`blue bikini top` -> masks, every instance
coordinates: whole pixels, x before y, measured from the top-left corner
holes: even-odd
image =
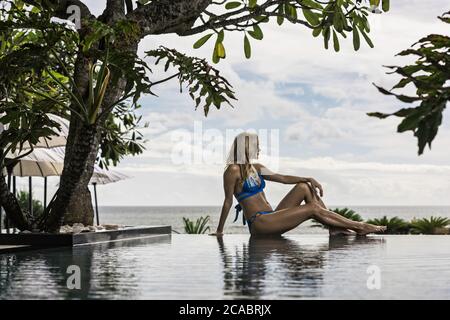
[[[243,200],[256,194],[262,192],[265,187],[265,181],[261,174],[259,172],[258,174],[260,182],[258,184],[258,181],[252,176],[246,178],[243,184],[242,191],[239,193],[235,195],[235,196],[239,203]]]
[[[246,179],[245,180],[243,184],[242,191],[235,195],[236,198],[238,202],[240,202],[247,198],[248,198],[263,191],[265,187],[265,181],[261,174],[259,172],[258,174],[260,182],[256,181],[255,177],[251,176]],[[242,209],[241,205],[238,203],[235,207],[236,211],[236,215],[234,220],[233,222],[237,221],[239,214],[239,213]],[[243,223],[245,226],[245,217],[243,214]]]

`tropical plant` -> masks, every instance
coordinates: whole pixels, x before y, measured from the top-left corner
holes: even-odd
[[[380,226],[386,226],[387,228],[388,229],[384,232],[387,234],[408,234],[410,230],[410,224],[404,220],[396,216],[391,218],[386,217],[388,216],[384,216],[381,218],[370,219],[366,221],[367,223]]]
[[[183,218],[184,225],[184,229],[187,234],[203,234],[210,230],[210,226],[206,226],[210,219],[210,215],[205,217],[201,217],[197,219],[195,223],[189,219],[184,217]]]
[[[407,103],[419,103],[417,107],[404,108],[392,113],[373,112],[367,115],[384,119],[392,115],[403,119],[397,128],[398,133],[409,131],[413,132],[418,141],[418,152],[420,156],[423,152],[427,144],[431,150],[431,145],[438,132],[438,130],[442,122],[443,114],[447,104],[450,100],[450,87],[448,84],[450,80],[450,36],[445,35],[431,34],[421,39],[410,48],[399,53],[400,56],[417,56],[418,58],[414,64],[408,65],[402,67],[394,66],[387,66],[392,72],[401,76],[401,79],[390,91],[378,86],[376,86],[380,92],[386,95],[392,95],[402,102]],[[415,95],[412,96],[394,93],[392,90],[404,88],[411,83],[415,88]],[[450,24],[450,11],[438,17],[442,22]]]
[[[21,207],[23,212],[27,212],[29,215],[29,192],[25,191],[19,191],[16,196]],[[33,218],[36,219],[42,215],[44,211],[44,207],[40,200],[36,200],[38,199],[34,199],[32,200],[33,212]]]
[[[362,217],[353,210],[352,210],[348,208],[337,208],[330,210],[346,218],[354,221],[361,222],[363,221]],[[327,227],[320,223],[315,220],[311,226],[312,227],[316,227],[327,228]]]
[[[447,227],[450,223],[450,219],[443,217],[436,217],[432,216],[428,219],[429,218],[413,219],[411,222],[411,233],[416,234],[434,234],[438,233],[439,229],[441,229]]]
[[[40,200],[34,199],[32,200],[32,204],[33,208],[32,213],[30,212],[29,201],[29,192],[25,191],[19,191],[16,196],[18,202],[22,211],[30,222],[33,224],[41,217],[44,211],[44,208]],[[5,217],[3,222],[3,225],[7,225],[11,226],[11,224]]]

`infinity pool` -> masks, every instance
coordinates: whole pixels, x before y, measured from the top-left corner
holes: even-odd
[[[173,235],[145,239],[63,249],[51,249],[0,255],[0,299],[227,299],[432,299],[450,299],[450,236],[373,236],[365,238],[342,238],[330,239],[325,235],[291,235],[279,238],[252,239],[247,235],[226,235],[221,239],[204,235]],[[72,273],[66,273],[69,267],[74,265],[80,268],[80,289],[68,289],[67,282]]]

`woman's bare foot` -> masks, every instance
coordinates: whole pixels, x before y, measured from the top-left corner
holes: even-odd
[[[386,231],[387,227],[385,226],[379,226],[365,223],[361,223],[361,229],[358,231],[356,231],[358,235],[362,235],[363,236],[372,233],[377,233]]]
[[[348,229],[335,227],[330,227],[329,230],[329,235],[332,236],[336,236],[340,235],[347,236],[354,235],[357,233],[353,231]]]

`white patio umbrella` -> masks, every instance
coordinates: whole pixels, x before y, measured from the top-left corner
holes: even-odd
[[[118,171],[112,170],[107,170],[103,169],[96,165],[94,168],[94,173],[90,181],[90,184],[95,185],[93,184],[103,185],[117,182],[123,180],[131,178],[130,176]]]
[[[64,160],[64,157],[58,153],[54,152],[50,149],[39,148],[32,151],[33,152],[19,159],[17,164],[13,167],[12,171],[12,175],[18,177],[38,177],[59,176],[62,172]],[[9,153],[6,158],[12,159],[19,155],[16,153]]]
[[[48,117],[52,120],[56,122],[60,125],[60,129],[55,129],[58,135],[54,135],[47,137],[41,137],[36,145],[33,145],[33,148],[51,148],[65,146],[67,142],[67,138],[69,133],[69,121],[53,114],[48,114]],[[30,149],[30,145],[28,142],[23,145],[23,149]]]

